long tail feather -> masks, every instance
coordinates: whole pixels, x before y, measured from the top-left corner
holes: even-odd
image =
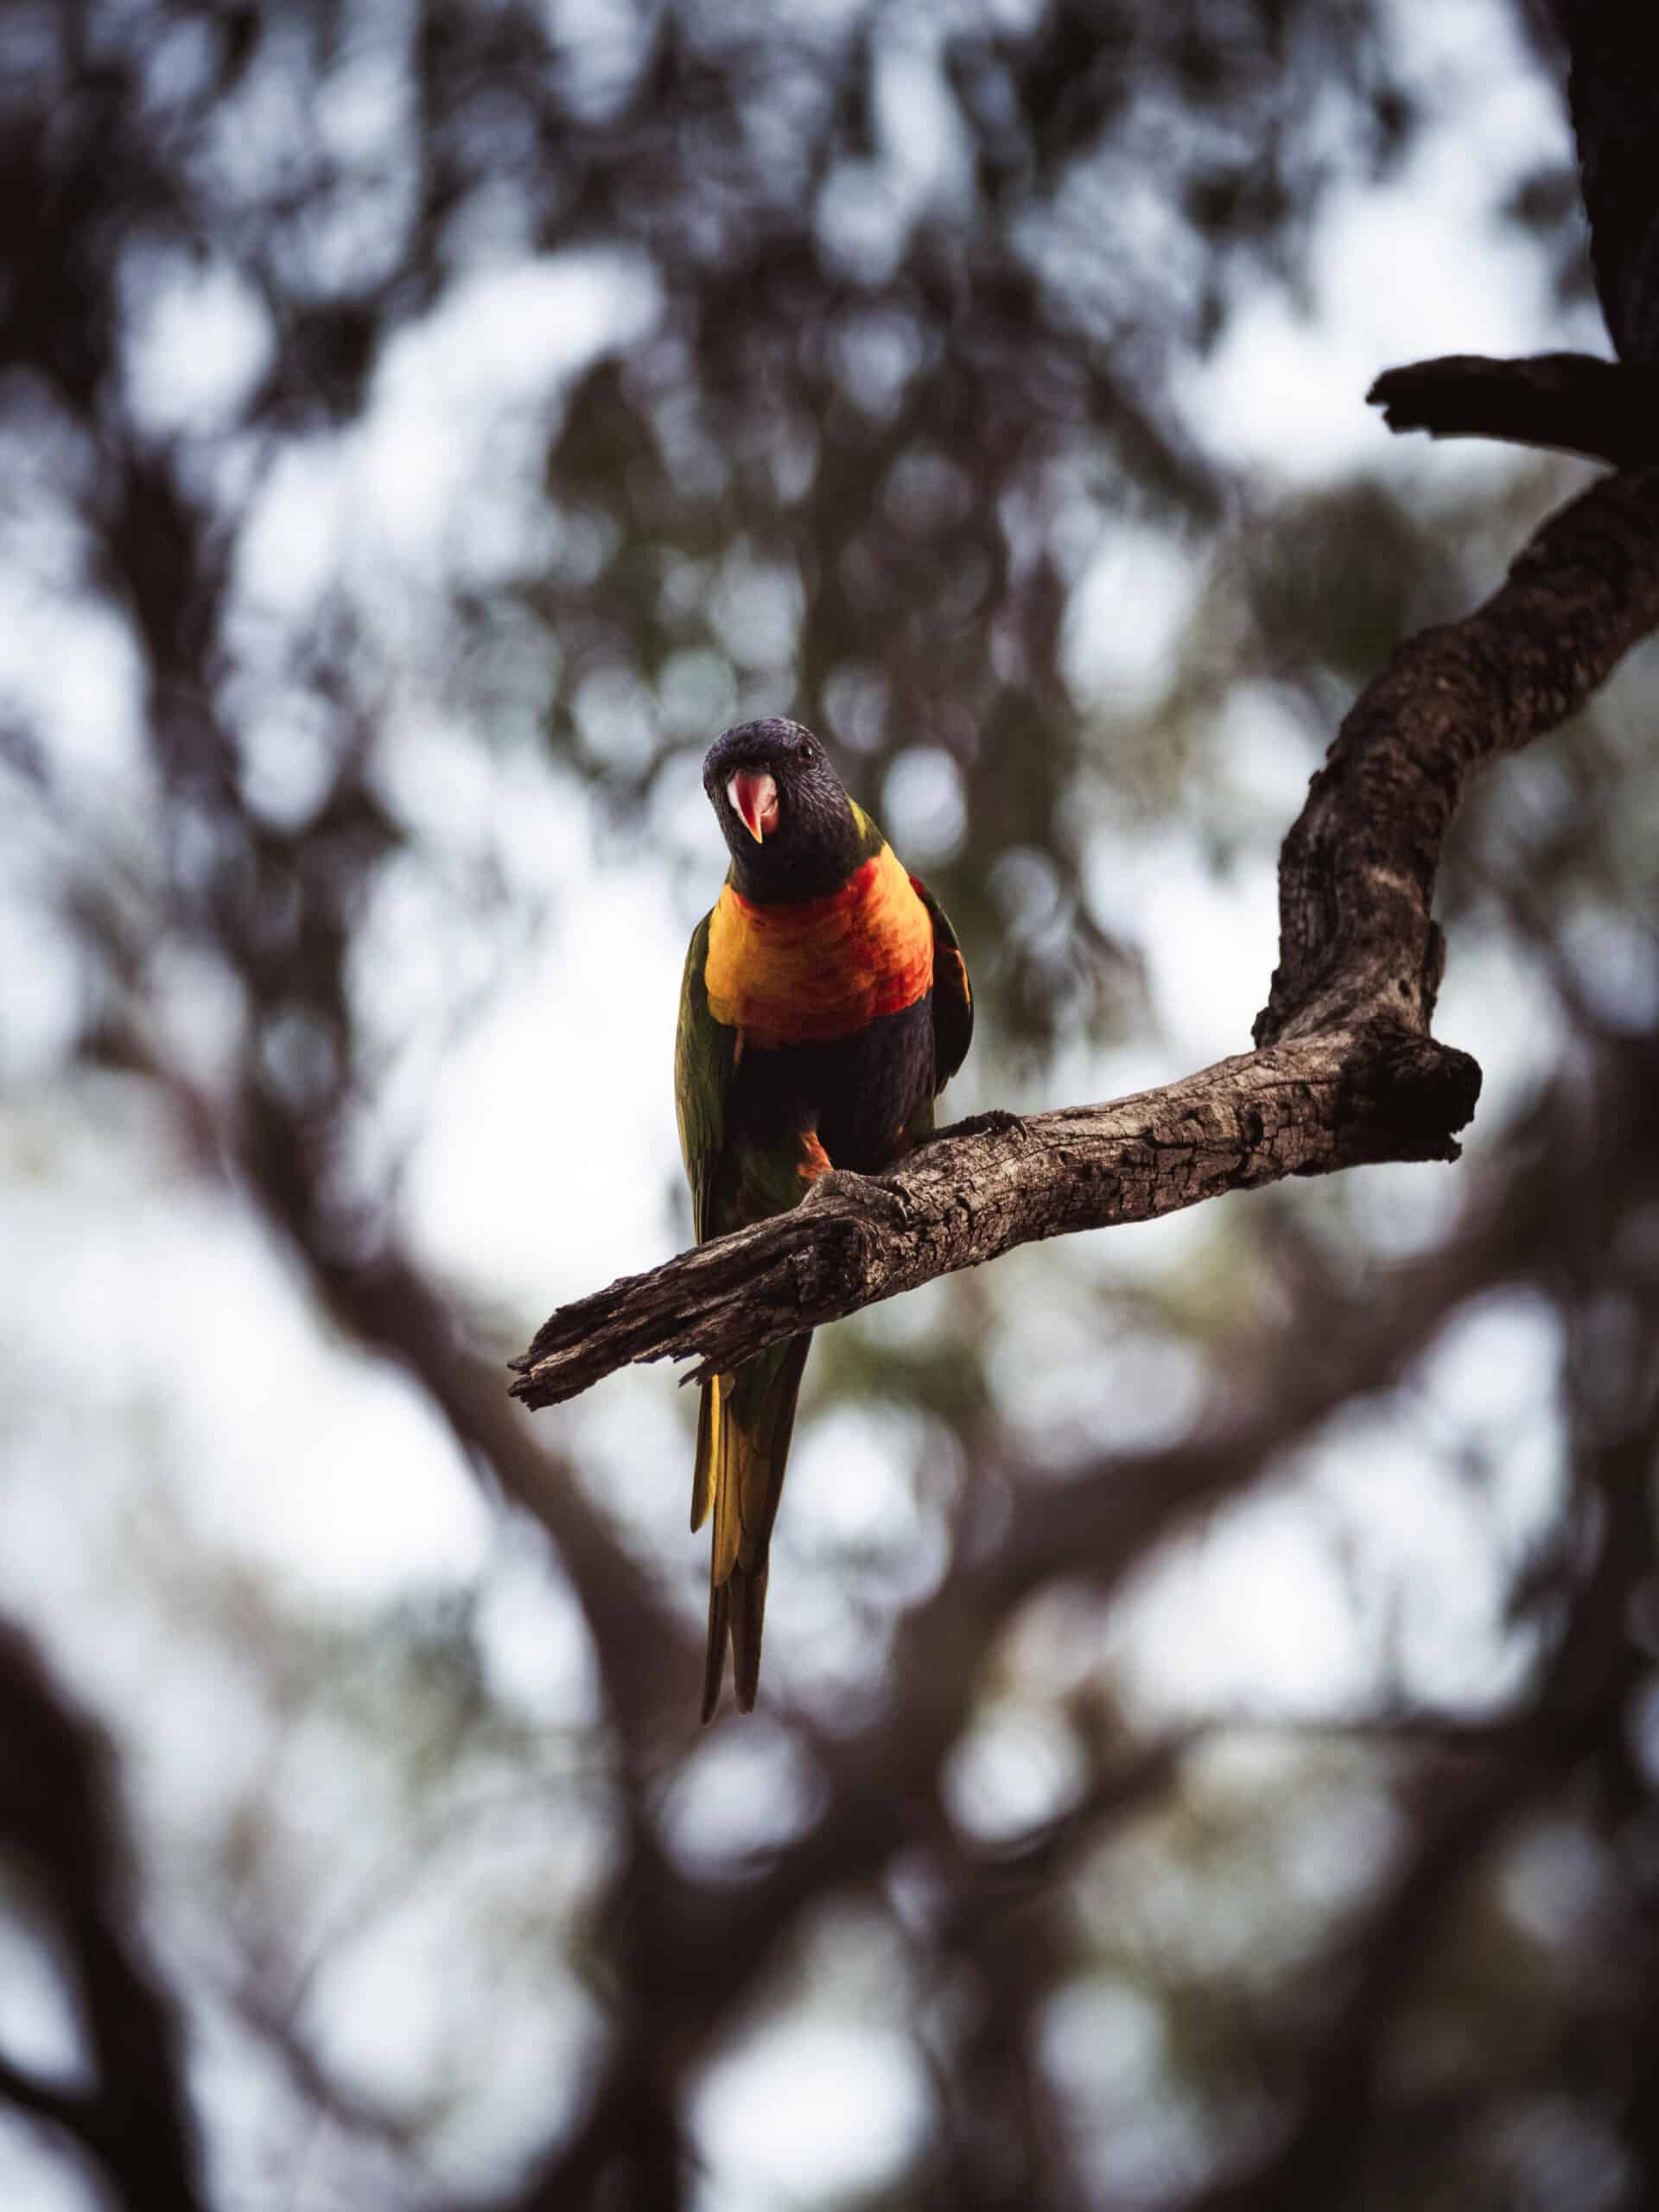
[[[690,1529],[696,1535],[707,1518],[712,1500],[714,1484],[714,1459],[716,1440],[721,1378],[713,1378],[701,1387]]]
[[[710,1721],[718,1704],[724,1674],[732,1584],[728,1581],[710,1586],[709,1623],[702,1698],[701,1718],[704,1726]]]
[[[800,1381],[810,1341],[810,1333],[766,1353],[703,1387],[692,1503],[694,1529],[712,1509],[710,1601],[702,1714],[706,1724],[718,1703],[728,1640],[733,1650],[734,1682],[740,1711],[752,1710],[757,1690],[766,1591],[769,1543],[784,1479]]]
[[[714,1427],[711,1583],[724,1586],[743,1551],[744,1524],[743,1511],[752,1437],[741,1417],[751,1393],[737,1388],[737,1377],[721,1377]]]
[[[769,1565],[765,1560],[752,1573],[740,1566],[734,1572],[727,1586],[731,1593],[730,1628],[734,1689],[740,1713],[752,1712],[757,1694]]]

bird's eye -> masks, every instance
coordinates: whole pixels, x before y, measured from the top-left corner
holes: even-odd
[[[803,765],[810,766],[816,763],[819,756],[817,749],[811,742],[803,742],[799,748],[799,757]]]

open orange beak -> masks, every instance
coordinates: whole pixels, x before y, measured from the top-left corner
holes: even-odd
[[[756,842],[762,842],[768,832],[776,830],[779,815],[776,782],[770,773],[739,771],[728,781],[726,793],[734,810]]]

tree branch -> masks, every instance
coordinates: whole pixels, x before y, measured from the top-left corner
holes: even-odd
[[[1258,1048],[1148,1093],[1019,1120],[995,1115],[947,1132],[880,1178],[829,1175],[795,1211],[699,1247],[556,1312],[520,1359],[512,1392],[534,1407],[569,1399],[626,1363],[670,1357],[699,1362],[687,1380],[724,1370],[772,1343],[1033,1240],[1165,1214],[1230,1191],[1373,1161],[1452,1159],[1479,1091],[1475,1062],[1427,1035],[1445,957],[1431,906],[1441,849],[1468,779],[1484,766],[1559,724],[1587,700],[1632,644],[1659,623],[1659,469],[1609,476],[1550,519],[1520,555],[1502,589],[1469,617],[1408,640],[1346,717],[1281,854],[1281,961],[1255,1031]]]
[[[687,1251],[660,1267],[560,1309],[536,1337],[514,1391],[533,1406],[565,1400],[629,1361],[671,1357],[700,1360],[690,1378],[721,1370],[766,1345],[1039,1238],[1155,1217],[1227,1192],[1374,1159],[1455,1157],[1451,1132],[1469,1118],[1479,1085],[1475,1063],[1427,1039],[1393,1038],[1376,1046],[1345,1033],[1236,1057],[1177,1083],[1116,1102],[957,1125],[879,1179],[838,1173],[824,1178],[796,1210]]]
[[[1440,852],[1468,781],[1497,758],[1521,749],[1580,710],[1632,645],[1659,622],[1659,468],[1609,476],[1550,518],[1517,556],[1502,588],[1471,615],[1407,639],[1351,709],[1281,853],[1281,963],[1254,1034],[1259,1046],[1349,1026],[1427,1034],[1444,963],[1444,942],[1431,910]]]
[[[1439,357],[1385,371],[1366,394],[1369,403],[1382,407],[1388,427],[1396,432],[1421,429],[1436,437],[1475,436],[1573,453],[1630,467],[1659,461],[1659,367],[1643,362],[1611,361],[1591,355],[1561,353],[1510,359],[1465,354]]]
[[[169,2212],[202,2212],[205,2206],[176,2003],[144,1957],[131,1889],[131,1870],[111,1751],[96,1727],[66,1700],[31,1640],[10,1623],[0,1623],[0,1848],[27,1876],[43,1923],[58,1938],[93,2079],[86,2088],[43,2080],[0,2054],[0,2103],[55,2126],[75,2142],[107,2188],[108,2201],[135,2212],[166,2206]]]

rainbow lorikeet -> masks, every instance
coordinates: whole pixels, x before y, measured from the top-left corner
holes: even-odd
[[[847,794],[817,737],[798,722],[772,718],[725,732],[706,754],[702,779],[732,859],[719,900],[694,931],[685,966],[675,1055],[677,1121],[699,1242],[792,1207],[832,1166],[877,1173],[932,1128],[935,1096],[965,1058],[972,1031],[971,992],[956,933],[925,887],[902,868],[874,822]],[[810,1332],[763,1352],[702,1387],[691,1512],[693,1531],[714,1513],[710,1600],[702,1705],[705,1723],[717,1706],[729,1639],[739,1709],[750,1711],[756,1695],[771,1538]]]

